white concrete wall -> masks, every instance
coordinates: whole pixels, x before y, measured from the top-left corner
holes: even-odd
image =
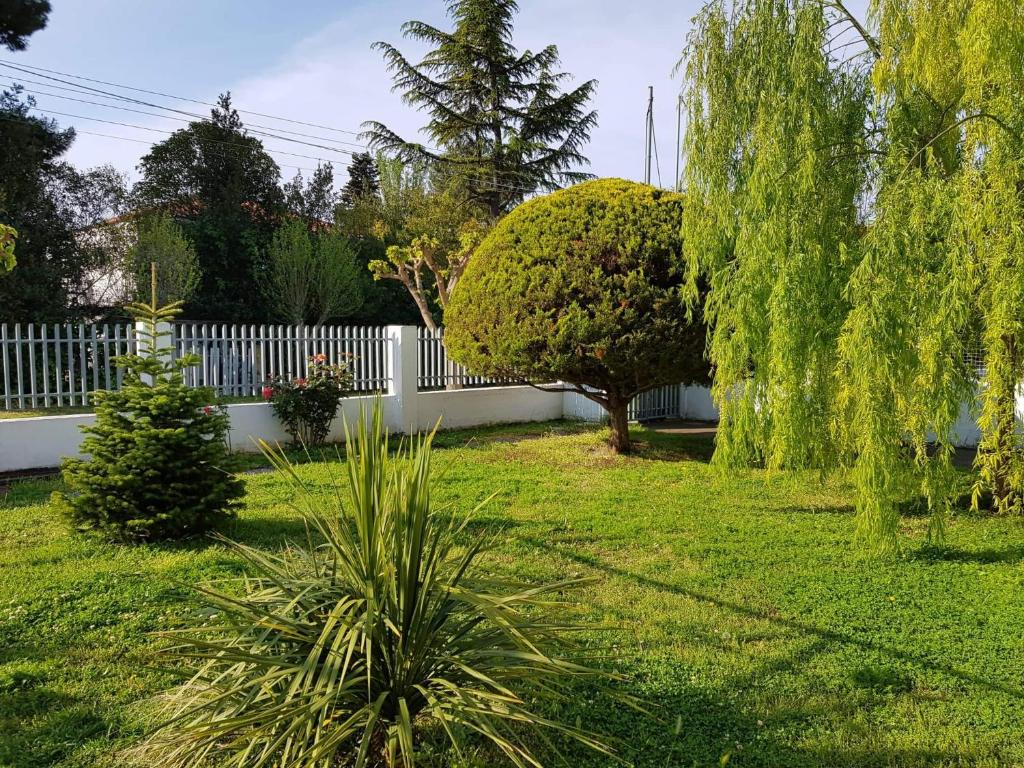
[[[693,385],[681,386],[681,416],[686,419],[701,421],[717,422],[719,418],[719,412],[712,399],[710,389],[704,386]]]
[[[417,393],[413,410],[417,415],[411,431],[425,431],[433,428],[440,417],[442,428],[458,428],[489,424],[550,420],[562,417],[562,393],[545,393],[531,387],[516,386]],[[7,472],[58,467],[65,456],[81,456],[79,447],[84,436],[80,428],[96,421],[93,413],[0,420],[0,472]],[[257,452],[256,440],[262,439],[272,443],[287,443],[290,438],[266,402],[227,405],[231,423],[229,442],[233,451]],[[345,399],[329,434],[329,441],[341,442],[344,438],[343,418],[351,425],[356,424],[361,411],[367,418],[372,411],[375,397],[351,397]],[[407,413],[403,413],[398,395],[390,394],[380,396],[385,424],[391,432],[406,432],[410,426]]]
[[[80,456],[78,448],[83,436],[79,427],[93,423],[96,417],[90,413],[0,420],[0,472],[6,472],[42,468],[51,468],[59,465],[63,456]]]
[[[543,392],[528,385],[507,387],[476,388],[451,391],[421,392],[417,398],[417,429],[421,431],[432,429],[440,418],[442,428],[458,428],[489,424],[552,420],[563,417],[562,402],[562,393]]]
[[[417,328],[409,326],[392,326],[387,330],[391,339],[388,372],[391,385],[388,393],[381,397],[385,423],[390,431],[407,433],[432,429],[439,420],[442,428],[461,428],[488,424],[551,420],[565,417],[597,422],[605,419],[605,413],[599,405],[575,393],[545,392],[526,386],[477,388],[434,392],[419,392],[417,388]],[[0,472],[57,467],[64,456],[78,456],[82,436],[80,428],[95,421],[93,413],[0,420]],[[255,440],[262,438],[272,443],[288,441],[289,437],[266,403],[246,403],[227,406],[231,418],[230,443],[234,451],[256,451]],[[680,417],[693,420],[717,421],[719,414],[706,387],[679,386]],[[367,415],[372,409],[374,398],[363,396],[343,399],[339,416],[332,425],[329,440],[343,441],[342,415],[352,424],[358,418],[361,407]],[[970,409],[965,403],[955,428],[960,446],[975,446],[981,435]],[[1024,393],[1023,389],[1018,396],[1018,415],[1024,420]]]

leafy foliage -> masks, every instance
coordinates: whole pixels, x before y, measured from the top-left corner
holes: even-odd
[[[359,310],[363,301],[361,274],[354,249],[346,238],[335,227],[323,228],[311,232],[306,222],[298,219],[288,219],[275,232],[268,253],[268,275],[263,287],[274,313],[292,324],[312,323],[320,326],[329,319],[351,316]]]
[[[318,163],[311,179],[305,183],[300,170],[291,182],[284,185],[285,206],[290,213],[306,221],[311,227],[326,226],[333,221],[337,196],[334,190],[333,166],[328,163]]]
[[[485,375],[540,382],[559,380],[575,385],[575,390],[603,406],[611,416],[613,448],[622,452],[630,449],[626,416],[629,401],[639,393],[665,384],[706,381],[707,367],[703,360],[704,328],[697,319],[687,320],[685,291],[687,268],[678,223],[683,214],[683,196],[627,181],[612,179],[587,182],[523,204],[500,222],[474,253],[445,313],[446,344],[452,357],[473,371]]]
[[[518,7],[514,0],[449,0],[448,15],[455,27],[450,33],[420,21],[409,21],[402,26],[405,37],[433,46],[418,65],[408,61],[395,46],[382,42],[375,43],[394,75],[394,89],[401,91],[407,104],[431,115],[424,131],[438,150],[404,139],[380,122],[365,123],[366,135],[376,147],[406,160],[424,160],[455,180],[493,219],[508,211],[531,193],[590,177],[577,169],[588,162],[581,152],[598,117],[586,107],[597,84],[592,79],[563,94],[559,88],[569,75],[556,71],[559,62],[557,46],[549,45],[537,52],[518,52],[512,42],[513,20]]]
[[[414,300],[424,322],[431,329],[437,329],[433,308],[437,306],[443,312],[474,251],[490,227],[484,213],[476,209],[453,187],[422,195],[411,209],[403,227],[412,238],[404,243],[387,246],[386,259],[370,261],[369,268],[376,280],[394,280],[399,282]]]
[[[458,186],[430,171],[423,161],[410,162],[378,155],[375,166],[379,169],[380,194],[359,198],[352,207],[338,209],[339,226],[360,237],[369,255],[366,265],[374,281],[374,294],[392,297],[393,310],[403,308],[399,298],[404,293],[411,301],[422,322],[431,328],[437,328],[437,320],[474,247],[488,224],[486,212],[474,204]],[[384,293],[389,286],[397,289],[398,297],[391,291]]]
[[[196,290],[200,277],[198,262],[194,249],[170,216],[165,213],[157,213],[143,218],[138,222],[136,239],[129,252],[129,268],[132,276],[134,299],[140,303],[150,294],[151,266],[155,264],[158,289],[157,302],[162,305],[187,301]]]
[[[688,129],[686,183],[690,198],[683,230],[710,285],[707,303],[715,397],[723,415],[715,459],[726,466],[759,461],[773,467],[854,465],[858,488],[858,529],[862,538],[883,551],[897,547],[898,500],[909,491],[923,493],[933,514],[929,536],[940,541],[951,497],[953,429],[962,404],[975,401],[975,372],[963,362],[965,350],[979,338],[987,371],[979,389],[983,439],[978,461],[982,477],[976,496],[991,492],[1002,511],[1020,510],[1024,493],[1024,440],[1015,424],[1014,393],[1024,376],[1020,345],[1024,276],[1019,192],[1024,162],[1020,105],[1024,58],[1024,12],[990,0],[876,2],[867,22],[857,20],[840,0],[757,0],[743,4],[709,3],[698,18],[686,55]]]
[[[331,424],[337,414],[341,399],[353,390],[353,376],[349,366],[328,364],[325,355],[319,354],[309,358],[306,377],[291,379],[275,377],[271,381],[271,404],[276,417],[282,421],[295,442],[306,447],[321,446],[329,433]]]
[[[175,645],[165,653],[169,660],[201,665],[197,673],[171,695],[167,721],[143,750],[148,761],[168,766],[224,765],[235,766],[382,765],[414,768],[422,729],[428,721],[439,724],[456,747],[466,733],[484,737],[517,766],[540,766],[521,736],[523,729],[550,728],[607,753],[595,736],[537,713],[536,700],[563,700],[569,682],[603,676],[581,664],[582,651],[572,636],[580,630],[554,611],[566,608],[559,596],[579,583],[571,580],[542,585],[521,585],[483,578],[478,561],[487,537],[469,536],[469,517],[442,515],[434,505],[430,437],[413,439],[391,456],[378,401],[369,428],[364,417],[349,437],[345,473],[334,493],[323,496],[306,484],[282,454],[267,453],[288,484],[307,525],[322,541],[271,555],[237,543],[233,548],[249,568],[241,596],[211,585],[199,588],[207,603],[225,617],[211,625],[169,634]]]
[[[12,227],[0,223],[0,275],[13,269],[16,264],[15,251],[15,244],[17,236],[17,231]]]
[[[26,38],[45,27],[51,7],[49,0],[6,0],[0,7],[0,44],[11,51],[23,51],[27,46]]]
[[[60,130],[55,122],[31,115],[32,99],[21,99],[19,87],[0,93],[0,220],[18,231],[18,267],[0,282],[0,320],[22,322],[29,318],[36,322],[61,322],[80,313],[87,299],[89,275],[107,255],[75,234],[87,230],[107,215],[115,200],[123,194],[122,179],[109,167],[81,173],[60,159],[74,141],[73,129]]]
[[[142,353],[115,357],[116,364],[125,368],[121,390],[95,392],[96,422],[82,429],[86,436],[80,449],[90,458],[65,460],[62,469],[66,492],[55,494],[55,500],[76,527],[127,541],[178,538],[205,532],[232,516],[244,486],[231,472],[232,462],[226,443],[230,420],[224,408],[212,406],[213,390],[186,386],[181,371],[200,362],[198,356],[188,355],[171,360],[157,346],[165,332],[161,326],[172,320],[180,305],[174,304],[161,308],[154,304],[128,306],[128,310],[145,326]]]
[[[196,251],[201,275],[200,287],[187,305],[190,316],[229,321],[265,320],[269,313],[261,304],[258,287],[265,273],[265,253],[284,208],[284,193],[279,185],[280,170],[258,139],[247,134],[228,94],[223,94],[207,121],[195,121],[154,146],[140,162],[141,179],[133,191],[139,207],[160,209],[173,215]]]

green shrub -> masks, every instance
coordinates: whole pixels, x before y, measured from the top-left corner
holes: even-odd
[[[56,500],[78,529],[98,531],[119,540],[146,540],[182,537],[207,531],[234,514],[234,507],[243,491],[242,481],[230,473],[231,458],[225,441],[230,423],[225,409],[212,406],[213,390],[186,386],[181,371],[200,362],[197,356],[189,355],[173,360],[157,352],[158,324],[172,320],[178,304],[159,309],[154,305],[133,305],[128,309],[145,323],[145,354],[124,355],[114,361],[125,369],[122,390],[94,392],[96,423],[83,429],[82,451],[90,456],[86,459],[66,459],[62,469],[67,492],[55,494]]]
[[[502,220],[475,251],[445,310],[446,344],[451,356],[477,374],[543,382],[562,380],[609,411],[614,450],[628,451],[627,407],[635,395],[665,384],[707,382],[708,368],[704,358],[705,329],[699,317],[690,320],[684,290],[687,269],[680,235],[684,196],[614,178],[580,184],[522,204]]]
[[[221,619],[169,634],[174,646],[165,651],[167,666],[181,665],[190,679],[172,693],[165,722],[141,747],[142,762],[169,768],[212,764],[230,766],[414,766],[425,724],[436,726],[457,746],[467,734],[486,739],[515,766],[538,765],[524,736],[530,728],[552,729],[607,753],[602,741],[577,727],[548,719],[533,706],[541,700],[562,699],[573,681],[608,677],[581,664],[583,652],[559,595],[579,581],[525,586],[483,576],[477,561],[485,540],[466,528],[470,518],[441,513],[432,502],[431,437],[413,439],[391,459],[378,401],[370,427],[362,416],[355,435],[346,434],[348,448],[345,475],[328,494],[308,488],[282,454],[266,452],[293,489],[295,504],[319,541],[272,555],[238,544],[231,545],[247,565],[248,576],[225,587],[200,586],[203,598]]]
[[[289,379],[278,377],[272,378],[270,384],[270,401],[275,414],[282,422],[294,441],[307,447],[321,445],[329,434],[330,426],[338,411],[341,399],[353,390],[353,376],[348,366],[328,364],[324,355],[318,354],[309,358],[306,377]]]

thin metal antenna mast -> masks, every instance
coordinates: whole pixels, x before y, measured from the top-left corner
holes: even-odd
[[[646,184],[651,184],[653,133],[653,86],[649,86],[649,97],[646,117],[645,140],[645,175],[644,180]]]

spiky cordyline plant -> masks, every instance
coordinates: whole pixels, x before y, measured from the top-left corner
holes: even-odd
[[[491,742],[515,766],[540,766],[522,735],[526,729],[552,729],[610,755],[610,750],[597,736],[541,715],[530,702],[563,698],[572,681],[609,675],[584,666],[582,646],[571,639],[580,628],[550,617],[552,609],[567,608],[556,596],[579,584],[578,580],[529,587],[476,578],[483,539],[467,535],[467,518],[441,515],[431,501],[431,436],[414,439],[391,458],[378,404],[368,429],[365,417],[348,440],[346,476],[329,499],[310,490],[284,456],[263,446],[277,470],[288,479],[311,534],[305,545],[272,555],[240,544],[231,544],[251,571],[240,597],[210,586],[199,587],[202,596],[225,617],[213,626],[168,633],[178,643],[165,652],[174,661],[200,665],[193,677],[170,694],[168,717],[141,749],[143,759],[166,768],[209,764],[236,766],[414,766],[419,730],[429,722],[439,726],[459,751],[461,734],[474,733]]]

